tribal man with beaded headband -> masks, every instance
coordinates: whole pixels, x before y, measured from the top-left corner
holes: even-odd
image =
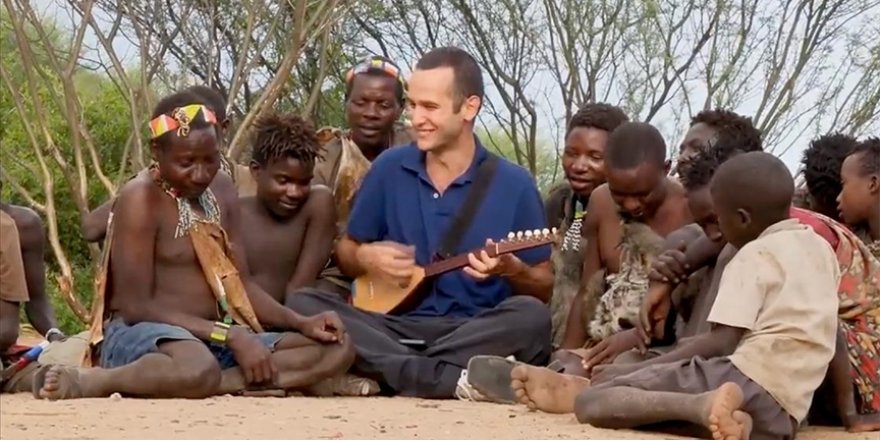
[[[326,144],[323,159],[315,166],[313,183],[328,186],[333,193],[337,212],[337,234],[341,235],[344,231],[355,194],[375,158],[390,147],[409,143],[412,139],[407,129],[398,122],[403,111],[407,85],[398,67],[389,59],[374,55],[356,65],[346,73],[345,113],[348,130],[335,132],[335,138]],[[350,280],[339,271],[334,256],[322,274],[319,287],[348,296],[350,289]]]
[[[215,114],[207,106],[191,103],[189,94],[173,94],[159,102],[150,123],[153,164],[127,183],[120,191],[110,216],[104,260],[106,274],[92,311],[92,345],[100,344],[100,368],[77,368],[47,365],[39,368],[33,381],[36,398],[61,399],[108,396],[116,392],[137,397],[196,398],[258,390],[298,390],[308,393],[318,383],[344,373],[352,363],[354,354],[339,318],[330,312],[306,318],[276,302],[252,279],[240,240],[240,214],[235,187],[227,174],[221,173]],[[263,326],[284,332],[266,333]]]

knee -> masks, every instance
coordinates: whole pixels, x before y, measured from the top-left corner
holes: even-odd
[[[173,390],[180,394],[184,398],[204,398],[216,395],[221,383],[221,370],[219,364],[209,352],[207,356],[194,356],[187,360],[185,364],[180,366],[177,370],[176,380],[172,381]]]
[[[350,337],[346,337],[342,343],[323,345],[324,352],[322,365],[325,366],[317,373],[322,379],[337,376],[346,373],[351,367],[355,360],[355,349]]]
[[[520,295],[512,297],[506,300],[504,305],[516,311],[516,323],[518,327],[534,335],[545,335],[549,338],[552,325],[551,318],[551,314],[548,306],[539,300],[533,297]]]
[[[596,392],[588,387],[581,392],[576,396],[574,408],[576,417],[579,422],[592,425],[597,427],[601,427],[601,423],[599,420],[600,400],[595,397]]]

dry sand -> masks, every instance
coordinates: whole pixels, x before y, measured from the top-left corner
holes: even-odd
[[[0,396],[0,432],[3,440],[168,440],[172,439],[189,440],[263,439],[270,440],[325,439],[410,439],[425,440],[438,439],[471,440],[496,439],[515,440],[574,439],[584,440],[647,439],[674,439],[679,437],[622,431],[607,431],[577,424],[573,417],[532,413],[521,407],[454,401],[434,401],[400,398],[263,398],[221,397],[203,401],[116,399],[95,399],[56,402],[38,401],[25,394]],[[816,430],[811,429],[798,436],[799,440],[878,440],[878,433],[856,435],[828,429]]]

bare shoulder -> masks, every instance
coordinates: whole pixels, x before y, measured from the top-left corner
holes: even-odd
[[[322,184],[314,184],[311,187],[308,199],[306,205],[308,211],[315,215],[329,215],[330,211],[335,209],[335,201],[334,196],[330,188]]]
[[[157,216],[149,214],[157,211],[163,195],[162,191],[145,172],[141,172],[134,178],[130,180],[119,190],[113,210],[115,218],[120,218],[128,220],[139,218],[143,221],[150,219],[155,219]],[[117,228],[123,225],[117,224]]]
[[[610,188],[607,183],[598,187],[591,193],[587,209],[587,217],[596,222],[616,221],[618,217],[616,207],[610,191]]]
[[[43,224],[41,218],[37,212],[30,208],[18,205],[3,205],[3,211],[5,212],[14,220],[20,233],[36,229],[42,231]]]

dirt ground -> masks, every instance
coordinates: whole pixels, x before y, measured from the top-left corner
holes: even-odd
[[[261,398],[221,397],[203,401],[116,399],[94,399],[60,402],[37,401],[26,394],[0,396],[0,434],[3,440],[136,440],[279,439],[289,440],[308,439],[408,439],[427,440],[438,439],[473,440],[492,439],[517,440],[557,439],[602,440],[629,439],[674,439],[679,437],[620,431],[606,431],[578,424],[572,417],[532,413],[521,407],[454,401],[431,401],[401,398]],[[850,435],[837,430],[811,430],[799,435],[798,440],[878,440],[878,434]]]

